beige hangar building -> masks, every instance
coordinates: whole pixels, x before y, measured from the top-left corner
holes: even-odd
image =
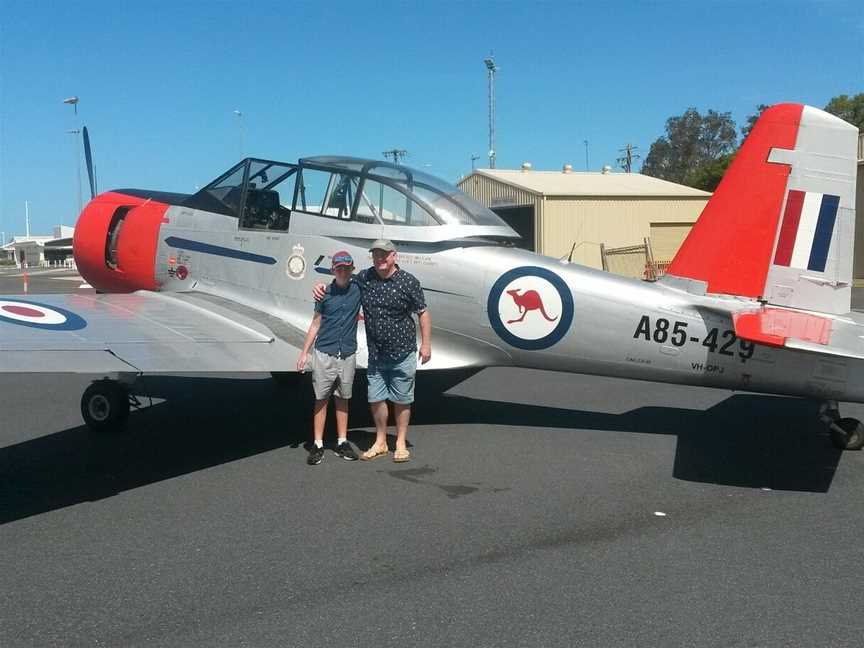
[[[566,165],[562,171],[535,171],[526,163],[521,170],[477,169],[458,183],[461,189],[505,219],[523,238],[520,246],[554,258],[570,257],[573,262],[597,268],[604,268],[602,249],[606,251],[645,245],[646,238],[650,243],[650,256],[661,268],[672,259],[711,195],[707,192],[636,173],[594,172],[574,172]],[[623,274],[637,274],[632,263],[630,272],[618,270]]]

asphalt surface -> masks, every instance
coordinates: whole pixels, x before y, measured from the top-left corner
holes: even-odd
[[[93,438],[82,425],[77,401],[90,380],[86,376],[0,377],[0,646],[669,646],[860,646],[864,625],[861,619],[864,453],[835,451],[808,401],[529,370],[487,369],[447,389],[466,376],[451,374],[421,381],[411,434],[413,462],[345,462],[329,452],[320,467],[305,466],[311,393],[278,386],[267,376],[148,377],[140,385],[143,403],[123,437]],[[359,400],[352,412],[351,440],[362,449],[373,440],[368,416]],[[864,406],[842,405],[843,415],[863,417]],[[78,290],[76,282],[59,280],[67,291]]]

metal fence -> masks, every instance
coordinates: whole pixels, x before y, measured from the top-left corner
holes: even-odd
[[[672,261],[664,260],[659,262],[654,259],[651,247],[650,238],[644,238],[642,245],[636,245],[613,248],[600,244],[602,266],[604,270],[619,275],[653,281],[664,275]]]

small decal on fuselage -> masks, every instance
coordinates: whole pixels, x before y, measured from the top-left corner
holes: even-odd
[[[489,293],[487,304],[488,317],[493,330],[507,343],[517,348],[528,350],[541,350],[552,346],[562,339],[571,326],[574,312],[572,295],[565,281],[553,272],[542,267],[525,266],[510,270],[497,279]]]
[[[299,280],[304,277],[307,265],[304,255],[304,250],[303,246],[298,244],[293,247],[292,253],[286,261],[286,275],[292,279]]]
[[[5,299],[0,301],[0,322],[13,324],[42,329],[60,331],[70,331],[83,329],[87,326],[87,322],[77,314],[62,308],[31,301]]]

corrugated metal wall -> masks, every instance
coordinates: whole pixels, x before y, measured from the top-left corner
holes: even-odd
[[[598,268],[602,267],[599,244],[603,243],[608,247],[620,247],[641,244],[646,237],[651,237],[651,223],[694,223],[707,202],[707,197],[666,198],[632,197],[546,198],[475,173],[459,182],[460,188],[487,207],[503,205],[535,205],[535,239],[539,253],[558,258],[568,255],[575,242],[576,248],[573,254],[574,262]]]
[[[541,198],[534,194],[481,175],[475,174],[460,181],[458,185],[461,189],[485,206],[490,208],[501,205],[534,205]]]
[[[859,282],[864,282],[864,133],[860,133],[858,140],[858,160],[856,190],[855,221],[855,235],[853,251],[853,278]]]
[[[664,263],[671,262],[680,247],[692,228],[692,223],[663,223],[651,222],[650,227],[651,234],[650,236],[652,256],[655,262]]]
[[[694,223],[707,202],[707,198],[615,198],[551,199],[546,200],[539,226],[538,251],[548,256],[559,257],[567,255],[575,242],[577,246],[573,254],[573,262],[598,268],[602,267],[599,244],[602,243],[608,247],[619,247],[638,244],[651,235],[651,223]]]

